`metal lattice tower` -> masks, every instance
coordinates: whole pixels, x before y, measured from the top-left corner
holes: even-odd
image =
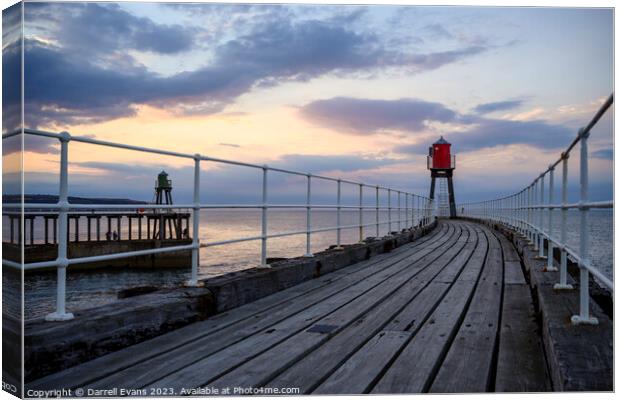
[[[446,179],[439,179],[438,207],[438,216],[443,217],[450,217],[450,209],[448,188]]]

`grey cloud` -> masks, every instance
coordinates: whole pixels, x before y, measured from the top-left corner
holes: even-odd
[[[417,99],[381,100],[351,98],[347,97],[337,97],[335,98],[315,101],[304,106],[300,110],[301,115],[307,120],[342,132],[361,135],[366,135],[388,130],[420,131],[425,128],[427,121],[454,122],[458,120],[458,115],[441,104]]]
[[[53,154],[51,155],[59,154],[58,142],[54,139],[29,135],[24,135],[23,140],[23,150],[26,152],[31,152],[41,154]],[[23,151],[22,150],[22,141],[21,135],[2,140],[3,142],[2,151],[3,155],[7,155]]]
[[[75,51],[103,54],[116,51],[125,52],[129,49],[167,54],[176,53],[190,49],[193,45],[193,38],[194,30],[180,25],[168,25],[158,24],[147,18],[136,17],[115,4],[81,3],[66,4],[40,3],[28,3],[24,11],[29,21],[35,22],[41,20],[56,21],[56,31],[52,33],[62,45]]]
[[[389,158],[380,158],[372,156],[344,155],[315,155],[290,154],[282,156],[274,165],[281,168],[302,172],[317,173],[336,171],[348,172],[373,169],[383,166],[400,162],[400,160]]]
[[[539,120],[531,121],[517,121],[493,119],[482,119],[463,132],[445,132],[444,137],[452,144],[454,149],[459,152],[474,151],[486,148],[516,144],[525,144],[544,149],[557,149],[565,147],[570,141],[574,135],[573,131],[566,126],[554,124]],[[425,142],[418,142],[414,144],[403,145],[393,149],[397,152],[405,154],[424,154],[429,144]]]
[[[240,148],[241,146],[237,144],[231,143],[222,143],[224,142],[218,144],[221,146],[236,148]]]
[[[429,34],[432,37],[438,39],[452,39],[454,36],[442,25],[438,23],[430,24],[424,26],[422,30]]]
[[[502,101],[480,104],[474,108],[474,112],[481,114],[485,114],[497,111],[503,111],[518,108],[523,104],[523,100],[505,100],[507,101]]]
[[[340,132],[358,135],[367,135],[393,130],[414,133],[424,130],[429,122],[456,123],[467,126],[465,131],[443,132],[459,151],[468,151],[488,147],[513,144],[528,144],[542,148],[556,148],[564,146],[575,135],[571,129],[563,125],[553,124],[543,120],[519,121],[484,118],[474,115],[463,115],[438,103],[415,99],[380,100],[337,97],[335,98],[316,101],[301,107],[300,112],[303,117],[312,122]],[[428,143],[417,143],[402,146],[395,150],[404,153],[425,153]]]
[[[252,26],[250,32],[214,46],[212,62],[201,68],[167,77],[157,75],[138,65],[133,65],[131,60],[121,61],[123,66],[91,63],[84,56],[84,52],[74,50],[83,46],[100,47],[112,51],[122,45],[107,36],[122,37],[129,34],[130,46],[147,49],[151,46],[164,46],[152,49],[164,52],[183,48],[168,28],[143,21],[115,7],[106,7],[101,16],[96,16],[84,4],[77,15],[86,20],[63,22],[62,27],[70,26],[58,36],[77,36],[59,48],[30,40],[26,46],[26,69],[29,78],[26,82],[28,125],[32,127],[47,123],[71,124],[77,122],[99,121],[134,115],[134,105],[146,104],[194,113],[210,114],[219,112],[241,95],[258,86],[276,85],[286,81],[304,81],[330,73],[355,73],[385,67],[402,67],[414,72],[429,70],[484,52],[486,48],[482,46],[425,54],[406,54],[386,49],[377,37],[352,31],[339,25],[317,20],[305,20],[298,22],[275,16]],[[93,32],[77,33],[97,17],[101,19],[94,30],[104,35],[103,39],[92,38]],[[158,41],[166,36],[170,41]],[[143,25],[139,30],[134,24]],[[109,22],[104,28],[99,25]],[[82,28],[73,26],[81,23]]]

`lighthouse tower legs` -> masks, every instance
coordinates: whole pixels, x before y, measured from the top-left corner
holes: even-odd
[[[452,174],[451,174],[447,177],[448,185],[449,198],[450,210],[450,218],[455,218],[456,216],[456,209],[454,191],[452,178]]]
[[[454,190],[452,176],[452,170],[431,170],[431,183],[429,199],[434,200],[436,178],[443,178],[447,179],[448,185],[448,191],[450,214],[450,218],[456,218],[456,210]]]

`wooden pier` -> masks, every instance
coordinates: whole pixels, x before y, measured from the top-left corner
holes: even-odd
[[[113,241],[154,239],[167,240],[179,240],[189,238],[189,229],[191,214],[186,212],[155,213],[151,212],[94,212],[87,213],[68,213],[67,238],[69,242]],[[29,213],[23,215],[25,232],[23,236],[26,246],[34,246],[40,244],[58,244],[57,232],[59,213],[48,212],[46,213]],[[21,214],[13,212],[4,212],[3,216],[8,217],[9,235],[2,241],[11,244],[21,244],[22,233]],[[36,240],[35,227],[38,223],[42,223],[43,237]],[[81,220],[86,220],[85,232],[87,237],[80,236]],[[137,226],[137,232],[134,232],[133,226]],[[128,221],[126,226],[121,222]],[[142,221],[146,219],[146,225]]]
[[[114,388],[147,389],[146,395],[220,394],[228,388],[261,388],[262,393],[278,394],[282,388],[293,388],[301,393],[321,394],[522,391],[566,390],[569,386],[553,381],[554,370],[548,370],[553,363],[546,359],[543,334],[537,321],[532,289],[515,247],[504,235],[481,224],[466,221],[442,220],[432,233],[397,249],[312,280],[138,344],[26,384],[26,389],[78,388],[91,389],[91,395],[110,395],[104,391]],[[573,342],[564,344],[575,349],[595,348],[597,344],[588,342],[589,331],[598,327],[572,327],[567,322],[564,340],[573,335]],[[612,354],[581,354],[579,360],[563,359],[564,364],[573,362],[588,365],[594,370],[612,360]],[[588,383],[587,371],[577,371],[591,390],[613,390],[605,387],[606,376]]]

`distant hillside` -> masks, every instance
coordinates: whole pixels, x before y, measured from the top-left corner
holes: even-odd
[[[148,204],[148,202],[128,199],[108,198],[91,198],[75,197],[69,196],[69,203],[76,204],[133,204],[137,205],[142,204]],[[24,196],[24,201],[27,203],[55,203],[59,200],[57,195],[28,194]],[[19,203],[22,198],[18,195],[3,195],[3,203]]]

